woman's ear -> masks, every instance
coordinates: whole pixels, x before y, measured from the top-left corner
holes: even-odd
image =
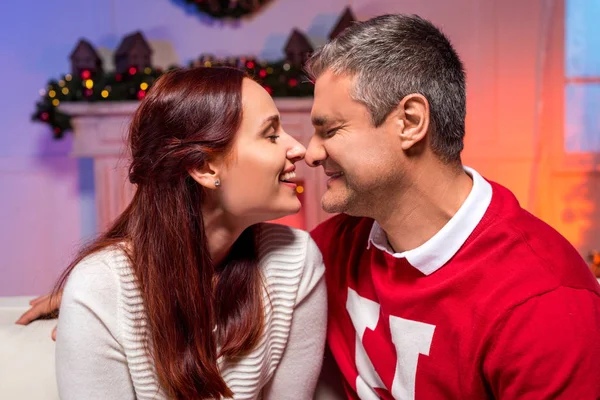
[[[204,187],[208,189],[215,189],[222,184],[219,176],[219,172],[222,168],[217,163],[207,162],[201,167],[188,170],[189,175],[198,183]]]

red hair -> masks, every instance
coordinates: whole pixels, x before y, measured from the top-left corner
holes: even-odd
[[[158,79],[137,109],[130,127],[128,143],[132,158],[128,179],[138,186],[133,200],[107,231],[80,252],[58,281],[55,293],[63,287],[71,271],[85,257],[111,246],[120,246],[128,256],[143,298],[147,320],[145,343],[154,361],[159,381],[169,397],[178,399],[231,397],[232,393],[220,375],[216,360],[221,356],[230,358],[243,355],[255,347],[261,335],[264,318],[262,296],[263,292],[262,279],[258,267],[255,240],[255,228],[249,228],[238,238],[221,268],[214,266],[208,251],[201,207],[204,195],[202,187],[189,176],[188,170],[200,167],[214,156],[228,156],[242,118],[241,88],[245,73],[231,68],[196,68],[168,72]],[[222,350],[217,353],[217,340]]]

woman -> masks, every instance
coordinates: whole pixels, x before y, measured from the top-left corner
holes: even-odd
[[[158,79],[135,113],[129,132],[129,146],[132,158],[128,177],[137,187],[133,200],[108,231],[80,253],[60,279],[57,294],[64,285],[57,337],[56,363],[59,391],[63,399],[238,398],[311,399],[321,366],[326,321],[326,298],[321,255],[307,233],[287,227],[260,223],[297,212],[301,206],[296,194],[294,163],[304,157],[305,148],[282,129],[275,104],[266,91],[240,71],[227,68],[198,68],[168,72]]]

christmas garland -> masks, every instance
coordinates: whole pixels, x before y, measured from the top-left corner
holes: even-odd
[[[200,12],[217,19],[223,19],[230,18],[237,19],[255,13],[261,9],[262,7],[271,2],[271,0],[185,0],[185,3],[195,6]]]
[[[47,123],[51,128],[55,139],[63,138],[64,134],[72,129],[69,116],[59,110],[59,105],[64,102],[105,102],[141,100],[154,82],[164,72],[159,69],[147,68],[141,70],[131,67],[124,75],[113,72],[103,73],[104,72],[93,73],[84,69],[79,77],[68,74],[62,76],[60,80],[50,80],[46,88],[40,90],[41,99],[36,103],[36,109],[32,116],[32,120]],[[233,66],[244,70],[267,90],[273,97],[302,97],[313,96],[313,85],[307,80],[301,68],[285,61],[269,63],[265,62],[259,62],[253,59],[243,59],[215,60],[210,57],[204,56],[189,65],[190,67],[202,65],[206,67],[221,66]]]

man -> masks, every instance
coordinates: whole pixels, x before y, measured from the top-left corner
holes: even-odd
[[[353,26],[312,56],[306,68],[316,84],[312,117],[315,133],[307,149],[306,160],[312,166],[322,166],[329,179],[321,204],[326,211],[340,214],[321,224],[312,233],[325,258],[329,306],[328,344],[341,373],[348,398],[443,399],[600,399],[600,381],[592,376],[600,359],[600,288],[576,250],[557,232],[521,208],[512,193],[461,164],[465,121],[465,76],[462,63],[446,37],[430,23],[416,16],[386,15]]]

